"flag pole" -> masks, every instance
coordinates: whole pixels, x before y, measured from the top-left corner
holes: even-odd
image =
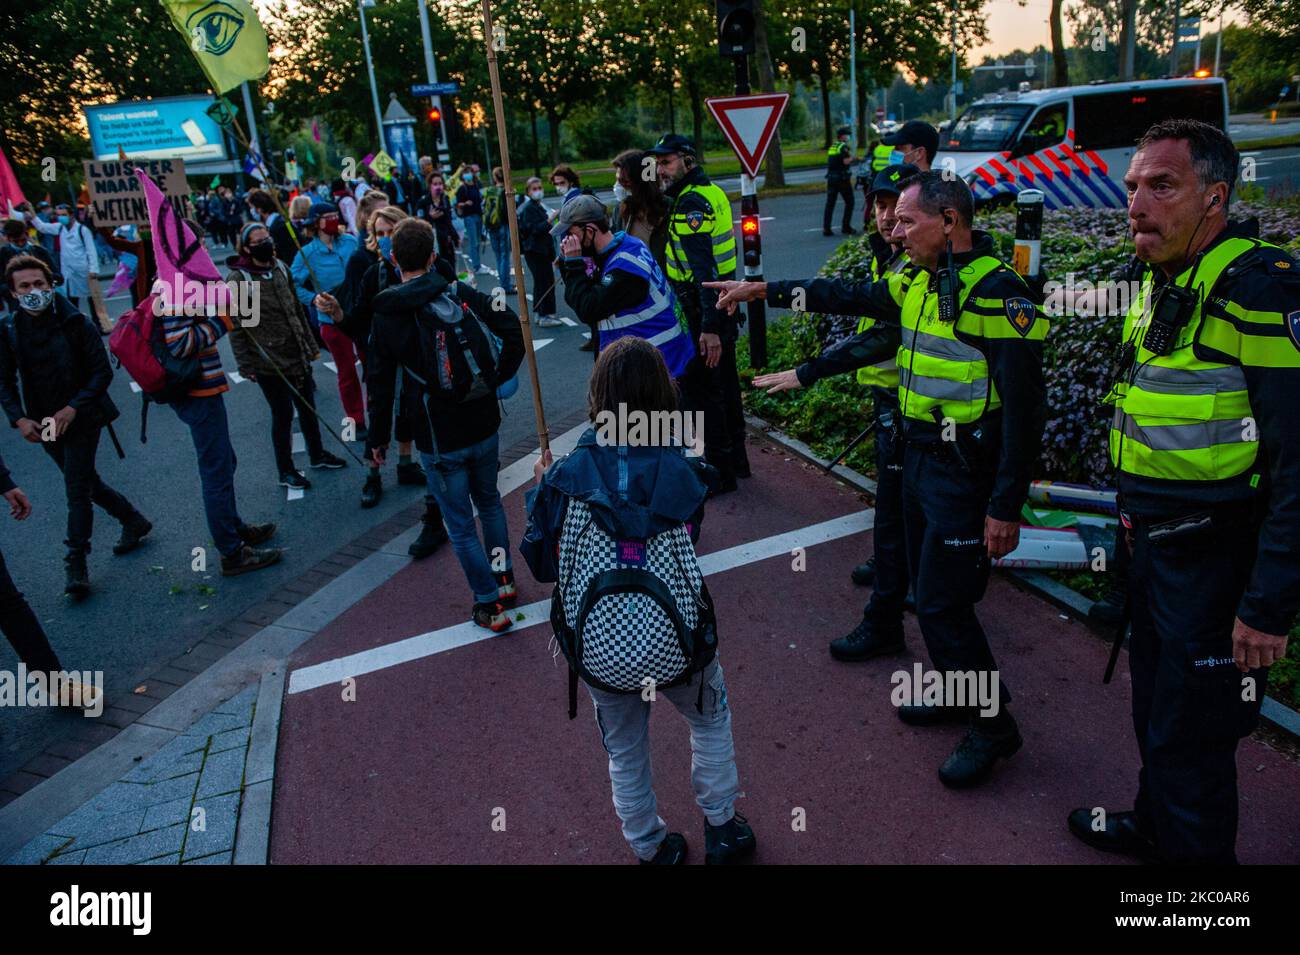
[[[518,290],[519,317],[532,384],[533,400],[540,448],[544,455],[549,450],[549,438],[542,400],[535,348],[533,340],[521,256],[520,239],[511,173],[510,156],[502,93],[493,40],[492,17],[489,0],[482,0],[485,48],[492,90],[505,192],[504,196],[510,230],[511,258]]]

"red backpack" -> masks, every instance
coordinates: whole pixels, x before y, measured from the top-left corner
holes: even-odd
[[[109,341],[110,351],[140,387],[147,401],[167,403],[185,396],[202,381],[202,364],[197,355],[179,359],[167,348],[163,334],[164,318],[155,314],[156,294],[150,294],[138,306],[119,318],[112,331]]]

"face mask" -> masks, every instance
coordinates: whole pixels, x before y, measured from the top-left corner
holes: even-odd
[[[340,225],[338,219],[326,219],[321,222],[321,229],[325,234],[333,236],[338,235],[340,230]]]
[[[474,178],[472,173],[467,173],[462,176],[462,180],[466,183],[472,183]]]
[[[895,148],[891,153],[889,159],[889,165],[897,165],[902,164],[906,161],[902,152]]]
[[[65,227],[69,225],[71,220],[69,215],[65,214],[61,214],[57,217],[59,223]]]
[[[392,246],[392,241],[391,236],[381,236],[377,238],[377,245],[381,258],[387,260],[391,260]]]
[[[544,191],[540,189],[530,191],[530,195],[532,199],[540,202],[544,196]]]
[[[249,246],[249,251],[252,258],[259,261],[270,261],[274,256],[274,243],[271,239],[266,239]]]
[[[629,197],[630,193],[621,183],[615,183],[613,187],[613,193],[616,200],[621,203]]]
[[[19,305],[25,310],[32,313],[37,313],[47,309],[53,300],[54,292],[48,289],[36,290],[18,296]]]

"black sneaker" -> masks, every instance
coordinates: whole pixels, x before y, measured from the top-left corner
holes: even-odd
[[[347,462],[343,459],[328,452],[322,451],[321,455],[311,461],[311,468],[338,469],[345,467]]]
[[[503,573],[494,575],[498,585],[498,601],[503,607],[512,608],[516,605],[518,595],[513,570],[508,570]]]
[[[999,758],[1009,758],[1021,748],[1023,740],[1013,719],[1004,711],[1002,718],[997,721],[1002,725],[997,729],[984,725],[993,721],[988,719],[977,719],[939,770],[940,781],[949,788],[968,788],[978,785],[987,779]]]
[[[382,480],[377,470],[372,470],[365,480],[361,497],[361,508],[374,508],[379,502],[383,493]]]
[[[68,552],[65,558],[66,583],[64,593],[76,600],[84,599],[90,591],[86,558],[85,552]]]
[[[396,470],[399,485],[414,486],[427,486],[427,476],[421,465],[416,460],[405,463],[399,463]]]
[[[1100,831],[1094,828],[1096,817],[1093,810],[1081,807],[1070,813],[1067,820],[1069,831],[1077,838],[1092,848],[1107,852],[1133,856],[1150,863],[1158,858],[1154,841],[1139,829],[1136,813],[1132,811],[1106,812],[1104,816],[1104,828]]]
[[[686,840],[680,833],[670,832],[664,837],[653,858],[639,860],[640,865],[680,865],[685,863],[688,851]]]
[[[279,484],[291,489],[310,489],[311,483],[302,473],[295,470],[280,475]]]
[[[243,543],[250,547],[256,547],[270,539],[276,533],[276,523],[266,523],[264,524],[246,524],[238,528],[238,534]]]
[[[279,548],[263,549],[257,549],[246,544],[239,551],[232,555],[222,557],[222,573],[224,577],[235,576],[262,569],[278,562],[282,556],[282,552]]]
[[[513,620],[501,603],[496,601],[488,603],[475,603],[472,612],[474,624],[498,633],[508,629],[513,625]]]
[[[832,641],[829,645],[829,652],[834,659],[843,662],[863,662],[879,656],[901,653],[906,650],[901,620],[888,625],[882,624],[864,615],[857,625],[849,634]]]
[[[851,579],[854,584],[861,586],[870,586],[874,582],[875,568],[875,559],[874,556],[863,563],[856,566],[851,572]]]
[[[719,826],[710,825],[706,819],[705,830],[705,857],[706,865],[720,865],[733,864],[752,854],[756,847],[756,838],[745,817],[737,811],[732,819]]]
[[[135,517],[123,523],[120,537],[117,543],[113,546],[112,551],[114,555],[123,555],[137,548],[151,531],[153,527],[152,523],[138,513]]]

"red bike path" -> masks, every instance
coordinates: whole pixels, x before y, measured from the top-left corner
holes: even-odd
[[[754,475],[739,492],[708,503],[698,548],[715,598],[743,797],[737,804],[757,832],[759,863],[1117,863],[1076,842],[1064,828],[1067,811],[1079,806],[1130,807],[1139,764],[1130,722],[1126,660],[1109,688],[1100,684],[1108,647],[1097,635],[996,573],[978,612],[988,633],[1025,740],[1023,749],[978,790],[955,792],[943,788],[935,772],[959,738],[959,727],[913,728],[900,724],[891,701],[891,674],[927,660],[915,617],[906,617],[908,654],[850,666],[832,661],[825,644],[852,628],[869,591],[850,584],[847,570],[872,552],[870,524],[865,497],[764,439],[750,439]],[[585,690],[579,689],[578,718],[568,721],[566,671],[562,658],[553,659],[545,616],[551,586],[537,584],[514,554],[525,625],[496,636],[464,626],[470,602],[463,575],[448,546],[428,559],[408,565],[363,598],[293,654],[283,707],[274,790],[270,859],[276,863],[631,863],[611,802],[606,759]],[[1239,747],[1241,819],[1238,855],[1246,863],[1300,863],[1300,763],[1251,738]],[[671,704],[663,703],[651,715],[653,766],[660,814],[691,843],[691,862],[703,861],[703,821],[691,793],[688,728]],[[525,484],[504,497],[512,542],[523,536]],[[831,538],[803,548],[803,571],[792,549],[805,539]]]

